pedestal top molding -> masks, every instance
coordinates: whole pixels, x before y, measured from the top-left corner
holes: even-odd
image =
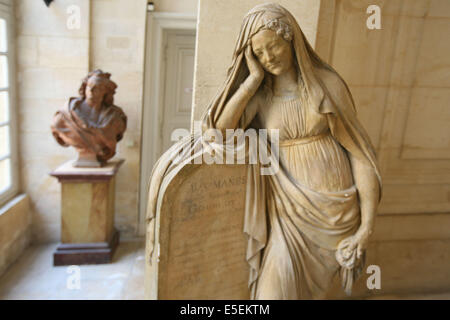
[[[50,175],[57,178],[59,182],[70,181],[77,181],[77,180],[86,182],[89,181],[105,181],[109,180],[115,176],[119,168],[125,160],[123,159],[118,159],[107,162],[103,167],[95,168],[81,168],[73,167],[73,162],[76,160],[71,160],[66,162],[50,173]]]

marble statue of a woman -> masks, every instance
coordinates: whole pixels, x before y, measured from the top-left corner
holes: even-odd
[[[309,44],[294,17],[279,4],[264,4],[254,8],[245,16],[226,81],[219,93],[208,108],[203,117],[203,129],[215,128],[221,130],[241,128],[279,129],[279,148],[280,168],[276,174],[261,176],[257,170],[248,170],[247,197],[244,231],[248,236],[247,260],[250,266],[251,299],[298,299],[323,298],[332,284],[333,277],[339,272],[346,291],[350,292],[353,281],[364,264],[364,254],[374,223],[374,218],[381,194],[381,182],[374,151],[368,136],[357,119],[353,100],[346,84],[333,68],[320,59]],[[172,173],[181,164],[173,162],[173,152],[164,154],[154,168],[149,195],[148,218],[151,229],[159,196]],[[197,137],[191,136],[174,146],[171,151],[195,144]]]

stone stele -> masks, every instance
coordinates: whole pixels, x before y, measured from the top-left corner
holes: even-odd
[[[245,258],[247,241],[243,231],[246,178],[246,166],[242,165],[196,165],[192,164],[184,167],[171,182],[167,189],[159,212],[156,217],[159,233],[156,238],[151,265],[147,263],[146,282],[147,298],[158,299],[249,299],[248,278],[248,265]],[[151,258],[147,254],[147,262]]]

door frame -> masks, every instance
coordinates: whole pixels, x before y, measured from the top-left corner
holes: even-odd
[[[144,71],[144,105],[142,119],[142,131],[140,164],[141,162],[140,179],[139,204],[138,236],[144,236],[146,227],[146,214],[148,191],[148,184],[152,169],[157,160],[157,154],[161,147],[161,141],[160,136],[163,125],[163,114],[162,109],[164,98],[164,75],[165,65],[164,48],[165,35],[167,31],[176,30],[196,31],[197,27],[197,15],[161,12],[148,12],[147,20],[146,41],[146,47]]]

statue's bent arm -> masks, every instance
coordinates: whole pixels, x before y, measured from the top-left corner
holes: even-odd
[[[373,231],[375,217],[380,195],[380,188],[378,179],[374,169],[356,157],[348,153],[352,168],[352,172],[355,185],[358,192],[358,196],[360,205],[361,219],[361,224],[355,236],[357,238],[354,245],[358,246],[357,250],[359,257],[367,246],[368,238]]]

